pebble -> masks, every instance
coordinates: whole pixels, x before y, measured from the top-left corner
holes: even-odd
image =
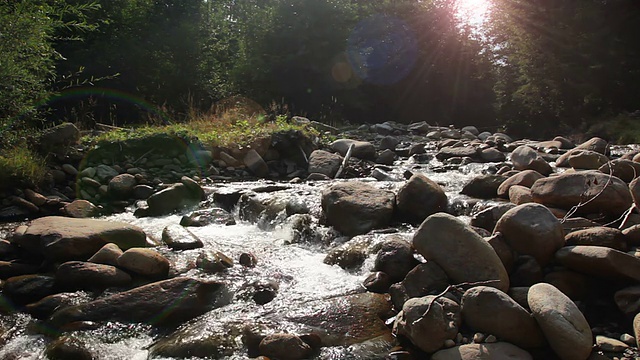
[[[482,343],[484,341],[485,337],[485,335],[481,333],[475,333],[473,337],[473,342],[476,343]]]
[[[600,348],[602,350],[606,352],[622,352],[630,346],[621,341],[615,339],[600,335],[596,336],[596,337],[596,343]]]
[[[633,336],[629,334],[625,333],[620,336],[619,340],[631,346],[635,346],[636,344],[636,338]]]

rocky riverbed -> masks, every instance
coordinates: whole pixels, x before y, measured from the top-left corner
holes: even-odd
[[[640,282],[640,217],[638,213],[640,156],[634,146],[616,146],[596,137],[575,145],[563,136],[546,141],[515,140],[504,134],[415,124],[383,123],[342,132],[328,147],[297,132],[274,135],[243,148],[210,149],[184,139],[160,139],[97,149],[78,148],[73,130],[66,129],[70,137],[52,136],[60,147],[47,189],[16,189],[4,197],[1,214],[6,221],[0,232],[0,345],[0,359],[182,359],[186,358],[339,359],[632,359],[638,356]]]

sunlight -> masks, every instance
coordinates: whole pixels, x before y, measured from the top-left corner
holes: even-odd
[[[456,15],[464,25],[478,26],[482,24],[486,19],[490,10],[492,4],[490,0],[457,0],[456,5]]]

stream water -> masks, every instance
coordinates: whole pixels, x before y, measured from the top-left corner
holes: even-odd
[[[188,228],[203,241],[205,249],[220,251],[236,261],[236,265],[224,272],[212,275],[205,274],[191,266],[201,249],[176,252],[164,247],[158,249],[171,260],[177,272],[183,275],[216,279],[228,282],[235,293],[233,303],[205,315],[213,327],[222,325],[225,319],[253,320],[267,313],[288,311],[293,306],[299,307],[312,300],[359,292],[363,291],[362,282],[373,266],[374,256],[370,256],[359,270],[347,271],[337,266],[326,265],[322,262],[332,244],[307,242],[291,243],[293,231],[281,215],[269,225],[239,221],[236,213],[237,224],[232,226],[216,225]],[[101,360],[114,360],[118,359],[143,360],[149,357],[148,347],[166,334],[147,325],[105,323],[95,329],[73,333]],[[0,317],[0,329],[8,329],[5,333],[0,333],[0,359],[45,359],[44,350],[50,338],[44,335],[46,331],[27,315],[23,313]],[[407,161],[395,164],[388,173],[399,181],[378,181],[367,179],[377,186],[395,190],[404,183],[403,172],[409,169],[421,172],[442,185],[449,197],[449,202],[465,207],[465,197],[458,194],[462,187],[472,178],[482,173],[490,164],[475,164],[463,165],[457,170],[435,172],[429,169],[441,167],[441,163],[432,159],[429,164],[417,165]],[[309,207],[311,215],[317,220],[320,213],[320,192],[333,182],[320,182],[296,184],[269,182],[287,188],[265,196],[297,196]],[[150,237],[160,240],[162,231],[168,224],[179,224],[182,214],[150,218],[137,218],[129,211],[104,218],[134,224],[145,230]],[[257,305],[251,298],[243,297],[243,289],[252,282],[265,280],[277,283],[279,288],[274,300],[265,305]],[[348,349],[324,348],[318,358],[325,359],[347,359]],[[237,260],[242,252],[252,252],[258,258],[258,267],[248,268],[237,264]],[[214,188],[222,187],[248,189],[265,185],[265,182],[245,183],[206,184]],[[409,240],[414,228],[405,226],[397,231]],[[246,352],[239,351],[226,358],[231,359],[247,358]],[[318,225],[315,230],[320,233],[330,230]],[[152,359],[168,359],[158,357]]]

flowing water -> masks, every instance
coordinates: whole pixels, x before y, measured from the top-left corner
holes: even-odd
[[[162,246],[158,249],[171,260],[177,272],[183,275],[221,280],[229,283],[235,294],[232,304],[215,310],[203,317],[211,322],[211,327],[220,326],[227,320],[252,321],[268,313],[285,312],[294,307],[298,309],[311,300],[322,299],[363,291],[362,282],[373,266],[374,256],[370,256],[359,270],[347,271],[337,266],[330,266],[322,263],[331,245],[321,241],[292,243],[293,230],[281,214],[269,224],[240,221],[233,226],[215,225],[188,228],[203,241],[205,249],[220,251],[236,261],[242,252],[252,252],[259,259],[256,268],[248,268],[237,264],[225,272],[212,275],[205,274],[191,266],[202,249],[176,252]],[[95,329],[73,333],[102,360],[128,359],[133,360],[147,359],[149,355],[147,348],[166,334],[150,326],[113,323],[105,323]],[[0,317],[0,329],[9,329],[4,333],[0,333],[0,359],[45,359],[44,349],[50,338],[44,335],[49,332],[26,314],[17,314]],[[461,166],[458,170],[443,172],[433,172],[428,169],[442,165],[433,159],[430,164],[418,165],[406,162],[396,164],[388,174],[398,180],[379,182],[372,179],[364,179],[378,186],[395,190],[403,184],[403,172],[408,169],[423,172],[433,180],[441,184],[448,194],[450,203],[464,204],[465,197],[458,194],[464,184],[482,172],[489,164],[473,164]],[[309,207],[311,215],[317,220],[320,213],[320,192],[332,182],[317,182],[308,184],[274,183],[288,188],[265,196],[297,196]],[[167,225],[180,223],[181,214],[152,218],[135,218],[131,211],[106,217],[107,220],[123,221],[143,228],[151,238],[160,239],[162,231]],[[245,295],[248,286],[254,281],[271,281],[279,286],[276,298],[266,305],[258,305]],[[324,348],[319,357],[325,359],[347,359],[348,349],[334,348]],[[265,182],[249,183],[208,184],[208,186],[247,189],[265,185]],[[398,232],[409,240],[414,229],[405,225]],[[329,228],[318,225],[314,229],[319,235],[329,234]],[[246,352],[238,351],[226,358],[235,359],[246,358]]]

